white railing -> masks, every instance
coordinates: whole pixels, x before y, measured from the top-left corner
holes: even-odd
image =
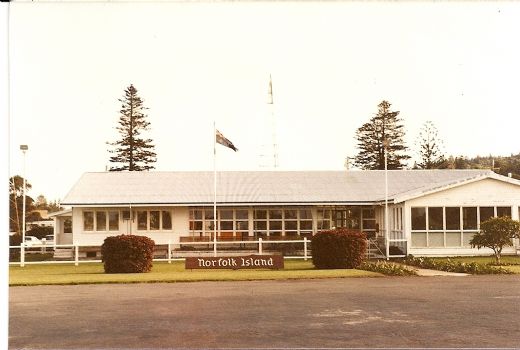
[[[171,241],[166,244],[156,244],[156,251],[160,251],[166,249],[166,258],[154,258],[153,261],[166,261],[170,263],[174,261],[184,260],[185,256],[196,253],[200,254],[202,251],[177,250],[174,248],[182,246],[212,246],[214,250],[202,252],[216,254],[225,254],[230,252],[223,250],[218,251],[218,246],[226,246],[239,244],[258,245],[257,249],[255,249],[255,253],[261,255],[265,252],[266,245],[287,244],[303,244],[303,255],[284,256],[284,258],[291,259],[304,259],[305,261],[309,259],[309,246],[310,240],[305,237],[301,240],[277,240],[271,241],[260,238],[256,240],[234,241],[189,242],[173,243]],[[99,246],[85,245],[63,244],[48,246],[45,248],[63,249],[67,249],[72,252],[72,257],[68,260],[56,260],[56,259],[40,261],[26,261],[26,254],[41,253],[43,251],[26,251],[29,249],[40,249],[45,247],[42,245],[37,245],[27,246],[23,244],[19,246],[9,246],[10,250],[10,265],[18,265],[22,267],[28,264],[40,264],[73,263],[77,266],[81,263],[96,263],[103,262],[99,259],[80,259],[80,248],[86,248],[90,247],[99,249]],[[20,257],[19,261],[11,261],[11,250],[16,250],[20,250]],[[253,253],[249,251],[240,253],[241,255]],[[235,250],[234,254],[238,254]]]

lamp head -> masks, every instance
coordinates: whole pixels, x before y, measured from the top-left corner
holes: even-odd
[[[24,151],[28,150],[28,145],[20,145],[20,150]]]

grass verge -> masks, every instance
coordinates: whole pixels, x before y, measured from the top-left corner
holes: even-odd
[[[85,263],[78,266],[61,264],[14,266],[10,266],[9,286],[52,285],[85,284],[120,283],[154,283],[177,282],[214,281],[230,281],[304,279],[361,277],[375,277],[383,275],[375,272],[351,269],[323,270],[315,269],[311,261],[285,260],[285,270],[184,270],[184,261],[175,261],[170,264],[163,262],[155,262],[151,272],[136,274],[105,274],[101,263]]]

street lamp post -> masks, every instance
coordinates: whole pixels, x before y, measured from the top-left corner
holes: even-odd
[[[21,264],[22,268],[24,266],[25,256],[25,244],[26,222],[26,156],[25,158],[27,149],[28,151],[28,146],[26,145],[20,145],[20,150],[22,151],[23,155],[23,189],[22,187],[23,195],[23,200],[22,207],[23,205],[22,226],[22,246],[21,250],[23,251],[21,253],[22,257]]]
[[[386,138],[383,143],[384,147],[384,160],[385,172],[384,170],[385,176],[385,241],[386,255],[386,259],[389,260],[389,235],[390,237],[389,230],[390,226],[389,225],[388,199],[388,159],[387,154],[389,142]]]

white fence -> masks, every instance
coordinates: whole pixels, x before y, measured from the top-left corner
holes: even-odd
[[[252,241],[248,240],[242,241],[191,242],[171,243],[160,245],[156,245],[156,251],[164,251],[166,258],[154,258],[153,261],[166,261],[170,263],[177,260],[183,260],[187,256],[208,256],[209,253],[213,256],[222,255],[244,255],[257,254],[261,255],[267,252],[267,248],[273,248],[269,245],[284,244],[303,244],[303,255],[285,255],[284,258],[309,260],[309,248],[310,240],[305,237],[301,240],[263,240],[262,238]],[[42,264],[73,263],[77,266],[81,263],[86,263],[101,262],[101,259],[84,259],[80,258],[80,254],[89,249],[99,251],[100,247],[96,246],[68,245],[34,245],[28,246],[23,244],[19,246],[9,246],[10,250],[9,264],[23,267],[27,264]],[[44,253],[52,253],[53,257],[48,260],[38,261],[26,261],[28,256],[32,254],[41,254]],[[183,250],[181,246],[190,246],[213,247],[212,251],[208,250]],[[62,259],[56,258],[57,254],[61,250],[65,250],[72,253],[71,257]],[[227,247],[238,244],[242,246],[241,250],[236,248],[232,253],[228,250],[218,250],[219,246]],[[12,261],[17,249],[20,254],[18,261]],[[254,250],[250,250],[245,249],[246,245],[250,247],[258,245]]]

